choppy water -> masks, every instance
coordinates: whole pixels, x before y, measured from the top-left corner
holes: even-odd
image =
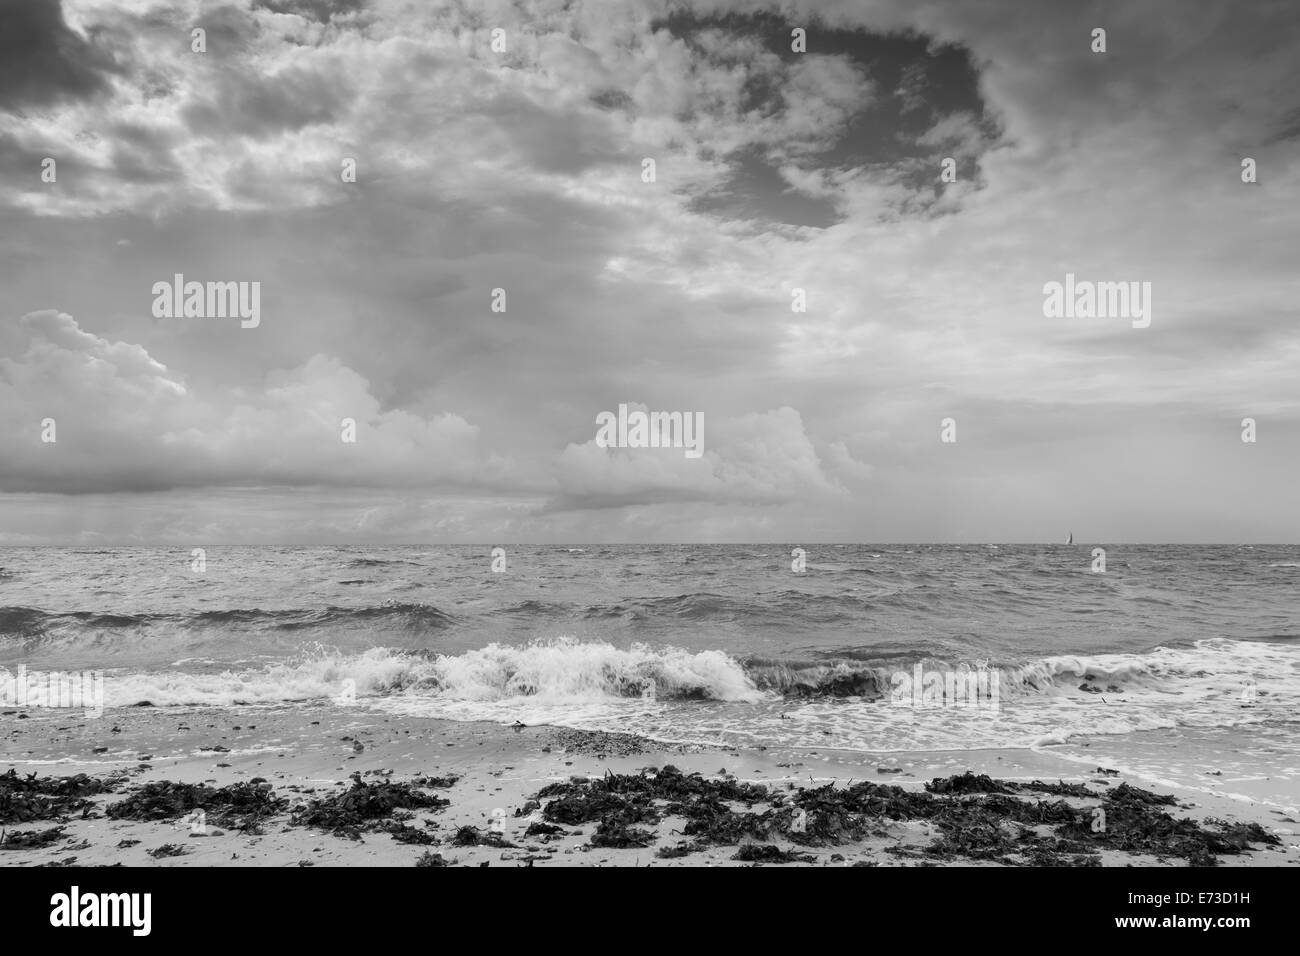
[[[0,548],[0,669],[0,702],[7,677],[18,671],[103,670],[106,705],[230,705],[339,697],[354,687],[357,705],[403,713],[632,731],[663,739],[753,745],[797,744],[879,751],[1020,746],[1162,728],[1251,730],[1285,741],[1300,722],[1300,546],[1115,546],[1107,549],[1107,572],[1093,574],[1090,546],[807,546],[806,571],[792,572],[791,546],[729,546],[507,547],[505,572],[493,572],[489,547],[309,548],[212,548],[198,573],[188,550]],[[897,673],[913,674],[917,663],[929,674],[970,663],[997,677],[997,706],[910,706],[896,699]]]

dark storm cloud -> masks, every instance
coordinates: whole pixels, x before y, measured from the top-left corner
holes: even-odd
[[[985,107],[978,91],[978,72],[968,50],[952,44],[936,44],[933,39],[918,34],[880,33],[830,28],[815,21],[797,23],[770,13],[698,17],[688,12],[676,12],[654,25],[698,48],[693,38],[704,30],[717,30],[738,38],[757,38],[766,50],[788,65],[816,56],[844,56],[866,73],[880,88],[893,94],[882,101],[869,103],[847,134],[827,153],[827,159],[838,164],[888,161],[891,157],[880,137],[868,135],[867,121],[890,128],[901,142],[920,136],[943,116],[966,111],[982,118]],[[767,76],[753,76],[747,87],[749,109],[789,109],[800,104],[783,101],[784,91]],[[798,25],[807,30],[807,53],[797,53],[791,50],[791,30]]]
[[[795,192],[777,169],[793,150],[801,166],[848,171],[864,167],[889,167],[911,189],[933,191],[937,147],[945,144],[932,142],[931,131],[945,118],[967,116],[987,146],[997,138],[997,127],[987,116],[978,88],[978,72],[968,50],[914,33],[877,34],[862,30],[833,29],[817,22],[794,21],[769,13],[702,16],[679,10],[653,24],[686,43],[699,54],[726,63],[732,56],[701,37],[720,33],[740,43],[755,40],[781,64],[776,71],[752,69],[744,81],[741,110],[763,117],[778,117],[805,109],[804,89],[792,82],[792,69],[821,57],[838,57],[852,65],[880,94],[864,99],[839,130],[829,131],[827,143],[751,143],[725,156],[733,169],[729,181],[695,201],[694,208],[735,218],[774,221],[793,225],[828,226],[840,220],[832,201]],[[807,30],[807,52],[798,54],[791,49],[791,31],[796,24]],[[736,65],[743,68],[754,62],[742,44],[735,52]],[[934,199],[919,196],[912,211],[927,209]],[[975,178],[978,170],[963,170],[967,178]]]
[[[59,0],[0,0],[0,109],[17,110],[26,107],[43,107],[65,100],[85,100],[107,89],[107,75],[118,71],[112,56],[68,27]]]

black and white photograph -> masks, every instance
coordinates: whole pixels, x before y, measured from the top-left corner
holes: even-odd
[[[0,870],[493,867],[874,868],[980,871],[1214,868],[1222,891],[1239,871],[1300,865],[1300,6],[1278,0],[0,0]],[[33,918],[52,927],[149,927],[136,906],[118,912],[65,873],[63,894]],[[1175,916],[1217,935],[1250,927],[1250,903],[1228,895]],[[1132,897],[1096,904],[1098,926],[1171,915],[1134,880]]]

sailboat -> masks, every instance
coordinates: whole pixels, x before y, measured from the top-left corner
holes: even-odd
[[[1067,545],[1073,545],[1073,536],[1071,530],[1068,535]]]

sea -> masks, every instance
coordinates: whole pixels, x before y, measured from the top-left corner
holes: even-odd
[[[0,706],[20,673],[101,671],[106,710],[148,702],[159,708],[291,706],[327,702],[403,715],[627,732],[666,742],[758,748],[803,747],[874,753],[1044,747],[1092,765],[1104,751],[1157,754],[1167,783],[1195,780],[1207,749],[1235,762],[1229,774],[1280,782],[1283,796],[1300,783],[1300,546],[800,544],[778,545],[551,545],[0,549]],[[936,688],[961,686],[976,674],[984,692],[963,697]]]

